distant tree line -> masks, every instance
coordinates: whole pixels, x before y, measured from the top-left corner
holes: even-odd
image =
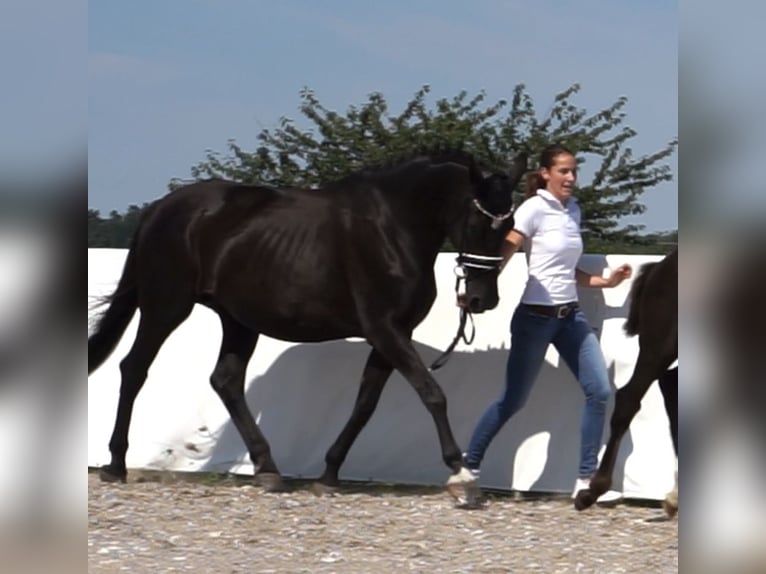
[[[130,241],[137,227],[142,211],[148,204],[144,203],[142,206],[130,205],[125,213],[120,213],[115,210],[111,211],[107,217],[102,217],[98,210],[88,209],[88,248],[129,248]]]

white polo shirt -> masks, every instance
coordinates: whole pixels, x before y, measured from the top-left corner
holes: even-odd
[[[521,299],[521,303],[544,305],[557,305],[577,301],[575,269],[583,251],[583,246],[580,227],[581,213],[576,200],[572,196],[565,206],[549,192],[543,189],[538,189],[537,194],[523,202],[514,214],[514,229],[525,236],[524,249],[528,267],[528,280]]]

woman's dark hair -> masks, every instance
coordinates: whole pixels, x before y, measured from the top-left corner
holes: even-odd
[[[526,198],[533,197],[536,193],[538,189],[543,189],[547,186],[545,181],[539,172],[541,168],[549,169],[553,167],[556,157],[562,154],[568,154],[574,156],[572,152],[561,144],[556,143],[550,145],[543,149],[539,156],[538,169],[529,173],[526,182]]]

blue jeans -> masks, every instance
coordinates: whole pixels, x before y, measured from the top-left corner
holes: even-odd
[[[477,424],[465,456],[465,464],[470,468],[478,468],[491,441],[511,416],[520,410],[526,402],[536,378],[542,366],[548,345],[552,343],[580,384],[586,397],[581,426],[581,443],[579,477],[588,479],[596,471],[603,433],[607,402],[612,393],[605,361],[598,340],[581,310],[571,312],[563,320],[532,312],[520,304],[514,313],[511,323],[511,345],[507,362],[505,391],[498,401],[490,405]]]

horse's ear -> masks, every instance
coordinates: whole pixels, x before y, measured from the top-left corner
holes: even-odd
[[[515,186],[527,170],[528,157],[526,151],[521,151],[515,157],[508,172],[508,176],[514,186]]]

